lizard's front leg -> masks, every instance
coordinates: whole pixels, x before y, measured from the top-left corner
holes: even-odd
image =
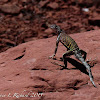
[[[56,47],[53,55],[48,57],[50,58],[49,59],[50,59],[53,58],[51,59],[56,59],[55,55],[56,55],[58,47],[59,42],[59,38],[57,38],[56,45]]]

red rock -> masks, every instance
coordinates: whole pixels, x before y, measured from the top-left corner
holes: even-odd
[[[0,0],[0,2],[7,2],[9,0]]]
[[[8,0],[0,0],[0,4],[8,2]]]
[[[16,43],[8,39],[2,39],[3,42],[10,46],[14,46],[15,44]],[[12,37],[12,36],[11,35],[11,37]]]
[[[42,7],[46,5],[49,1],[50,0],[44,0],[46,1],[41,1],[39,2],[39,6]]]
[[[44,31],[44,32],[50,34],[53,32],[52,29],[49,28]]]
[[[99,15],[92,18],[89,18],[88,22],[89,20],[89,24],[91,24],[95,26],[98,25],[96,26],[100,26],[100,16]]]
[[[58,3],[54,2],[50,2],[47,6],[53,9],[57,9],[59,7]]]
[[[56,36],[52,37],[52,38],[36,40],[34,41],[28,42],[7,50],[7,51],[0,53],[0,98],[2,100],[26,100],[49,100],[47,99],[54,100],[77,100],[88,100],[86,99],[91,100],[91,98],[95,98],[95,100],[99,100],[100,98],[100,70],[100,66],[99,68],[100,62],[100,30],[95,30],[97,31],[91,31],[83,33],[80,34],[80,33],[69,35],[78,43],[79,47],[87,52],[87,58],[89,59],[90,58],[95,59],[98,61],[96,65],[92,68],[91,67],[94,78],[94,81],[98,88],[94,88],[89,79],[89,76],[85,74],[75,67],[79,67],[81,68],[81,66],[73,66],[72,64],[68,63],[68,67],[70,70],[64,69],[66,70],[59,70],[60,66],[55,65],[50,62],[58,62],[63,65],[63,62],[58,59],[63,56],[61,55],[66,52],[66,48],[60,43],[56,57],[57,57],[57,60],[48,59],[48,57],[54,53],[56,38]],[[41,96],[32,97],[33,96],[33,93],[43,93],[43,95]],[[24,96],[28,94],[30,94],[27,96],[32,96],[30,97],[20,97],[21,95],[19,94],[24,94]],[[9,92],[10,93],[10,97],[8,97]],[[1,96],[5,95],[5,97],[1,97]]]
[[[29,1],[27,0],[22,0],[22,2],[26,2],[25,3]]]
[[[15,4],[3,4],[5,5],[0,5],[0,10],[6,13],[15,14],[19,13],[21,9]]]
[[[92,5],[93,4],[93,0],[87,0],[89,1],[85,0],[77,0],[77,3],[81,4],[85,5],[84,4],[88,6]]]

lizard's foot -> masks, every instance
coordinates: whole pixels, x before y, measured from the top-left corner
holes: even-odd
[[[56,59],[55,55],[51,55],[53,56],[49,56],[49,59],[53,59],[56,60]]]
[[[91,61],[91,57],[90,59],[87,59],[86,61],[87,63]]]
[[[91,60],[91,57],[90,59],[86,61],[90,67],[92,67],[97,63],[96,58],[93,60]]]

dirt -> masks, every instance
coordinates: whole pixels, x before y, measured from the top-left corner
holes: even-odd
[[[40,0],[17,0],[0,0],[0,52],[2,52],[8,49],[9,48],[14,47],[22,43],[24,43],[28,41],[35,40],[41,38],[46,38],[54,36],[56,33],[53,32],[47,27],[46,22],[50,22],[52,24],[56,24],[60,26],[69,34],[71,34],[79,32],[83,32],[91,30],[95,30],[100,28],[100,11],[99,0],[93,1],[95,0],[87,0],[89,1],[83,0]],[[84,10],[85,7],[88,10]]]
[[[60,57],[66,52],[66,48],[60,43],[56,57],[56,60],[48,59],[48,57],[52,55],[54,52],[55,46],[56,36],[54,36],[50,38],[44,39],[40,39],[21,44],[15,47],[11,48],[4,52],[0,53],[0,100],[77,100],[99,100],[100,98],[100,70],[100,30],[94,30],[96,31],[91,31],[83,33],[71,34],[70,35],[77,43],[80,48],[87,52],[87,58],[85,59],[90,59],[94,60],[96,58],[94,67],[91,67],[92,72],[94,79],[95,85],[96,83],[97,88],[94,87],[90,81],[88,74],[84,66],[78,60],[76,61],[75,57],[73,56],[72,55],[68,61],[68,69],[65,69],[61,70],[61,66],[55,65],[50,62],[58,62],[58,63],[63,65],[63,61],[60,60]]]

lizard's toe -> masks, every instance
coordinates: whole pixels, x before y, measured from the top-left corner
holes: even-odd
[[[86,61],[90,67],[92,67],[97,63],[96,59],[92,60],[88,60]]]
[[[56,60],[56,57],[54,56],[50,56],[47,58]]]

